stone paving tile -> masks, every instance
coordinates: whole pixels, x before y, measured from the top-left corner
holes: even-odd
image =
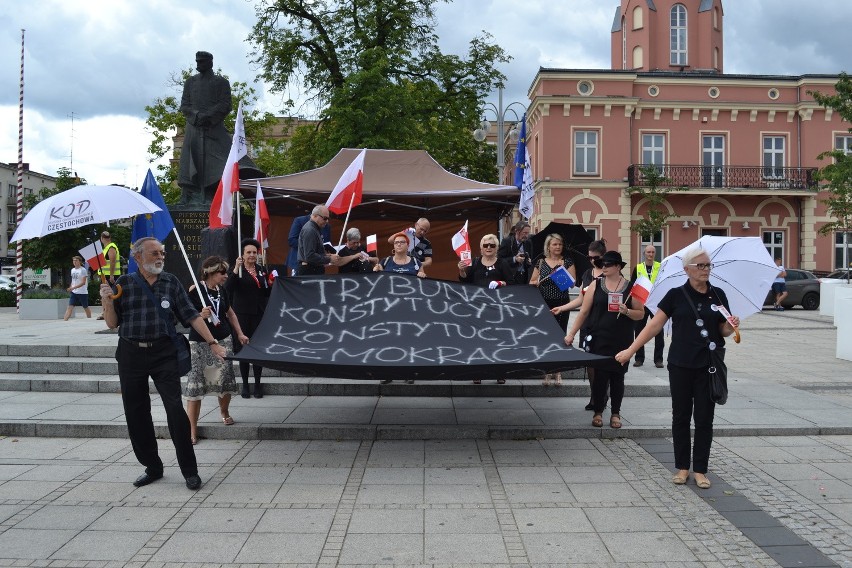
[[[492,509],[426,509],[425,514],[425,533],[460,534],[485,534],[500,533],[500,527],[498,523],[496,511]]]
[[[100,531],[88,530],[78,534],[50,557],[52,558],[70,560],[90,560],[119,561],[124,562],[128,561],[147,543],[154,533],[142,532]],[[115,545],[120,542],[120,546]]]
[[[402,468],[386,467],[368,467],[365,470],[361,483],[365,485],[373,484],[392,485],[422,485],[424,482],[424,474],[425,468],[421,467],[406,467]]]
[[[253,532],[258,533],[308,533],[327,534],[332,524],[335,511],[323,509],[269,509],[264,511],[261,519],[254,527]]]
[[[514,516],[519,532],[525,534],[563,532],[574,533],[590,533],[596,531],[584,510],[578,507],[538,508],[531,507],[529,508],[519,508],[514,511]]]
[[[113,507],[91,524],[90,529],[102,531],[112,530],[128,532],[133,531],[143,531],[155,532],[174,517],[180,509],[173,507],[156,506],[158,507]]]
[[[376,534],[422,534],[424,530],[424,511],[420,509],[391,510],[385,509],[356,509],[353,513],[348,528],[348,533],[353,534],[359,533]]]
[[[43,507],[16,524],[16,528],[27,529],[65,529],[82,530],[90,527],[95,528],[99,518],[110,512],[110,508],[106,506],[61,506],[49,505]]]
[[[509,559],[503,539],[500,535],[488,534],[465,534],[463,539],[459,539],[454,534],[425,534],[424,541],[424,561],[428,563],[461,564],[496,564],[507,563]]]

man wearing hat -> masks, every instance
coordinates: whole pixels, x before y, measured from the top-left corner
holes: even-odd
[[[204,202],[204,190],[210,187],[214,190],[222,175],[230,149],[232,138],[222,122],[232,110],[231,88],[228,80],[213,72],[213,55],[205,51],[198,51],[195,58],[198,74],[192,76],[185,82],[179,111],[186,117],[183,146],[181,152],[178,177],[178,184],[182,190],[181,205],[200,204]]]

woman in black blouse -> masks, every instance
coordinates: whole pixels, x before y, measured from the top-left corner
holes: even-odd
[[[690,423],[694,413],[695,427],[695,441],[692,450],[692,467],[696,484],[699,488],[708,489],[712,484],[706,476],[712,442],[715,404],[710,397],[708,368],[710,348],[717,349],[724,353],[725,337],[732,335],[740,320],[734,315],[729,323],[716,306],[722,305],[729,310],[728,300],[724,291],[709,284],[712,265],[708,253],[700,247],[687,252],[681,260],[688,279],[684,285],[669,290],[659,303],[656,314],[631,345],[616,355],[617,360],[626,365],[639,348],[657,335],[668,320],[672,319],[671,345],[668,354],[668,368],[672,407],[672,428],[676,473],[672,479],[673,484],[682,485],[688,481],[690,465]],[[697,320],[693,306],[700,316]]]
[[[588,348],[589,352],[600,355],[613,356],[631,343],[633,338],[633,322],[643,318],[644,304],[629,296],[629,281],[620,273],[626,264],[618,251],[607,251],[598,262],[603,275],[590,284],[584,295],[581,309],[565,339],[565,343],[571,347],[576,333],[588,319],[592,337]],[[593,385],[594,414],[592,425],[599,428],[603,425],[602,414],[606,406],[607,390],[609,386],[611,407],[610,428],[621,428],[620,410],[624,394],[624,378],[627,371],[627,365],[610,360],[609,364],[597,368]]]
[[[190,422],[192,443],[196,444],[198,440],[197,425],[200,413],[201,401],[207,393],[217,393],[221,417],[224,425],[233,425],[234,421],[229,412],[229,406],[232,394],[237,392],[232,362],[215,356],[211,350],[211,346],[192,328],[189,333],[192,367],[188,375],[183,397],[187,402],[187,412]],[[189,288],[189,295],[194,305],[200,312],[214,339],[225,348],[228,355],[233,353],[232,333],[241,346],[250,340],[243,332],[222,285],[227,278],[228,263],[219,256],[211,256],[204,260],[201,267],[199,283],[203,304],[194,285]]]
[[[460,281],[494,289],[505,286],[514,279],[514,270],[507,259],[497,257],[497,251],[499,240],[495,234],[487,234],[480,239],[480,256],[473,259],[469,264],[464,261],[458,263]],[[498,384],[504,384],[506,379],[497,379]],[[480,384],[482,380],[476,379],[473,384]]]
[[[249,238],[242,241],[242,256],[237,258],[231,275],[226,282],[226,289],[244,334],[250,338],[261,321],[271,291],[268,272],[265,267],[257,263],[258,252],[260,245],[257,240]],[[241,397],[249,398],[250,394],[248,380],[249,363],[241,360],[239,364],[242,381]],[[252,364],[255,382],[254,387],[254,397],[259,399],[263,396],[261,384],[262,367],[256,364]],[[235,354],[240,352],[241,345],[235,343],[234,350]]]

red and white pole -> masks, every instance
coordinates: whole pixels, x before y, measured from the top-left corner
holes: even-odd
[[[25,30],[22,28],[22,39],[20,73],[19,108],[19,125],[18,148],[16,218],[16,226],[20,226],[23,218],[23,173],[24,169],[23,158],[23,136],[24,82],[24,38]],[[19,310],[19,306],[23,288],[22,241],[20,238],[16,243],[16,305]]]

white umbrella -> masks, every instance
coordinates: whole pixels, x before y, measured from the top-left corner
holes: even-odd
[[[779,273],[779,269],[767,251],[761,239],[757,237],[733,237],[706,236],[664,259],[646,304],[652,312],[656,312],[657,305],[669,290],[685,283],[687,279],[682,262],[683,255],[699,245],[707,252],[713,265],[710,275],[710,285],[723,289],[729,301],[731,314],[743,319],[761,310],[765,299],[773,281]]]
[[[149,200],[133,190],[120,186],[103,186],[81,185],[72,188],[45,199],[32,208],[18,226],[10,242],[44,236],[55,232],[118,219],[128,218],[140,214],[153,213],[162,210]]]

